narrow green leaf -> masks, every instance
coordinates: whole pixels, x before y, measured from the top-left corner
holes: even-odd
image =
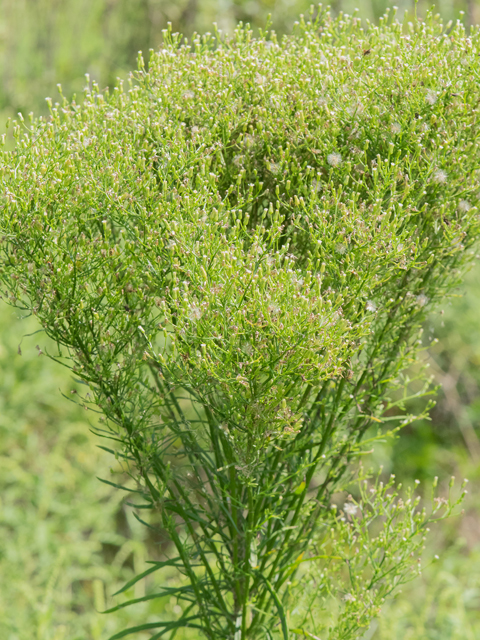
[[[165,626],[166,623],[162,622],[156,622],[154,623],[148,623],[138,626],[129,628],[110,637],[108,640],[117,640],[133,633],[134,633],[151,629],[155,629],[161,626]]]
[[[131,627],[112,636],[107,640],[118,640],[130,634],[160,627],[165,627],[162,631],[154,636],[158,638],[166,632],[179,628],[185,627],[203,629],[202,625],[194,624],[190,624],[190,622],[199,618],[199,615],[194,615],[186,618],[182,618],[177,621],[147,623],[135,627]]]
[[[124,592],[134,585],[140,580],[161,568],[168,566],[177,566],[179,558],[174,559],[161,562],[155,562],[154,566],[151,567],[133,578],[128,582],[120,590],[113,594],[115,596],[120,594]]]
[[[287,623],[284,608],[277,594],[268,579],[263,576],[260,576],[264,581],[275,603],[281,621],[283,640],[289,640],[289,636]]]
[[[132,605],[138,603],[155,599],[167,596],[174,596],[180,599],[188,599],[183,597],[183,594],[189,593],[193,593],[193,589],[190,585],[185,587],[173,588],[164,587],[163,591],[130,600],[102,612],[100,612],[105,614],[114,612]]]
[[[122,490],[135,493],[141,493],[137,490],[131,489],[126,487],[101,478],[97,476],[97,479],[101,482],[109,485]]]

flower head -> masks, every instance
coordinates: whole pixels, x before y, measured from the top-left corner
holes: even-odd
[[[448,177],[446,172],[444,170],[438,169],[434,172],[433,177],[433,181],[437,183],[438,184],[442,184],[446,182]]]
[[[189,318],[192,320],[198,320],[201,318],[202,314],[201,310],[198,306],[194,305],[191,305],[189,309]]]
[[[420,295],[416,296],[416,302],[418,306],[423,307],[427,304],[429,300],[427,296],[423,294],[418,294]]]
[[[466,200],[460,200],[458,207],[459,211],[463,213],[464,213],[468,212],[471,208],[471,204]]]
[[[281,310],[279,306],[279,305],[273,303],[268,306],[268,309],[269,313],[273,316],[278,316]]]
[[[279,174],[281,170],[281,166],[279,163],[271,162],[269,164],[269,169],[272,174],[277,175]]]
[[[427,93],[425,98],[427,103],[431,105],[434,105],[436,102],[438,97],[436,92],[432,90],[429,90]]]
[[[333,152],[327,156],[327,161],[331,166],[335,168],[339,166],[342,162],[342,156],[337,152]]]
[[[347,502],[344,506],[344,510],[347,515],[350,516],[355,516],[358,510],[358,506],[351,502]]]
[[[255,139],[254,135],[250,134],[246,134],[244,137],[244,142],[247,147],[247,148],[251,148],[255,143]]]
[[[376,312],[377,308],[376,304],[373,301],[369,300],[366,304],[366,310],[369,312]]]

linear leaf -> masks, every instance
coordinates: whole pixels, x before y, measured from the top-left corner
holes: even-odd
[[[133,633],[161,627],[166,628],[162,631],[166,632],[178,628],[185,627],[185,626],[202,629],[201,625],[189,624],[189,621],[196,620],[199,616],[197,615],[187,617],[177,621],[146,623],[142,625],[131,627],[112,636],[107,640],[119,640],[124,637]],[[156,637],[159,637],[158,633]]]
[[[275,603],[281,622],[282,629],[282,633],[284,640],[289,640],[289,636],[287,623],[284,608],[275,591],[268,579],[263,576],[261,576],[265,583]]]
[[[157,570],[166,566],[177,566],[179,559],[180,558],[176,558],[171,560],[160,562],[155,562],[154,566],[151,567],[133,578],[128,582],[120,590],[113,594],[115,596],[120,594],[124,592],[139,581]]]
[[[187,599],[182,597],[182,594],[187,593],[193,593],[193,588],[190,586],[184,586],[186,587],[170,588],[165,587],[163,591],[130,600],[120,604],[112,608],[106,610],[101,613],[112,613],[121,609],[138,603],[155,599],[170,595],[171,596],[175,595],[178,599]]]

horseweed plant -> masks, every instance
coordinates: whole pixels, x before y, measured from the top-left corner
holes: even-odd
[[[378,612],[384,598],[413,571],[428,522],[450,512],[453,502],[437,500],[432,516],[420,512],[412,495],[399,499],[391,484],[369,483],[357,462],[375,440],[414,420],[404,403],[429,389],[423,372],[412,386],[405,370],[415,362],[424,315],[458,283],[479,230],[476,204],[478,199],[479,30],[466,34],[461,24],[444,26],[435,18],[403,24],[386,16],[375,27],[345,14],[334,20],[320,8],[317,17],[296,24],[293,34],[278,41],[274,31],[255,37],[241,24],[232,36],[195,36],[189,43],[167,29],[162,50],[150,54],[148,70],[141,56],[127,90],[121,85],[102,93],[88,79],[83,102],[50,103],[50,117],[14,121],[15,150],[2,152],[1,276],[9,303],[34,314],[59,347],[54,357],[91,388],[81,401],[103,412],[97,434],[116,441],[115,450],[135,479],[145,507],[157,511],[174,551],[127,585],[167,566],[177,568],[184,581],[146,597],[176,597],[183,613],[119,632],[114,638],[149,629],[155,639],[188,628],[210,640],[287,637],[356,638]],[[334,510],[333,505],[355,476],[361,481],[356,496]]]

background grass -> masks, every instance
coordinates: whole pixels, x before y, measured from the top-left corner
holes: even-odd
[[[129,482],[113,457],[102,450],[88,429],[96,417],[70,401],[75,384],[67,372],[37,351],[51,348],[43,333],[25,336],[39,330],[33,318],[23,319],[1,301],[0,324],[0,638],[7,640],[100,640],[126,626],[153,619],[159,609],[176,616],[175,602],[163,600],[106,616],[98,612],[117,601],[110,597],[125,581],[149,565],[145,563],[166,553],[166,542],[162,535],[150,533],[138,523],[120,492],[98,481],[97,477]],[[425,328],[425,345],[434,336],[440,340],[425,353],[437,381],[443,384],[431,421],[418,422],[404,431],[396,443],[388,443],[375,453],[375,461],[403,481],[424,480],[427,485],[436,474],[446,483],[451,474],[471,479],[464,514],[432,532],[425,554],[427,564],[436,553],[441,557],[385,607],[382,616],[365,635],[365,640],[473,640],[480,638],[480,505],[477,497],[480,486],[480,266],[468,274],[463,295],[446,304],[443,314],[435,314]],[[157,0],[0,0],[0,122],[20,111],[43,113],[45,96],[54,95],[56,83],[61,81],[66,95],[82,91],[86,71],[104,87],[135,66],[136,51],[158,46],[168,19],[183,33],[210,29],[215,18],[223,29],[241,19],[261,26],[271,10],[275,29],[286,31],[300,12],[308,10],[308,1],[182,0],[176,3]],[[362,16],[374,19],[389,5],[382,0],[336,1],[333,9],[350,12],[358,5]],[[446,1],[438,9],[448,19],[457,19],[463,10],[468,22],[480,21],[478,3]],[[128,595],[141,596],[152,584],[139,582]],[[398,3],[401,13],[412,5]],[[160,579],[173,580],[174,576],[164,574]],[[419,5],[419,13],[425,11],[426,3]]]

